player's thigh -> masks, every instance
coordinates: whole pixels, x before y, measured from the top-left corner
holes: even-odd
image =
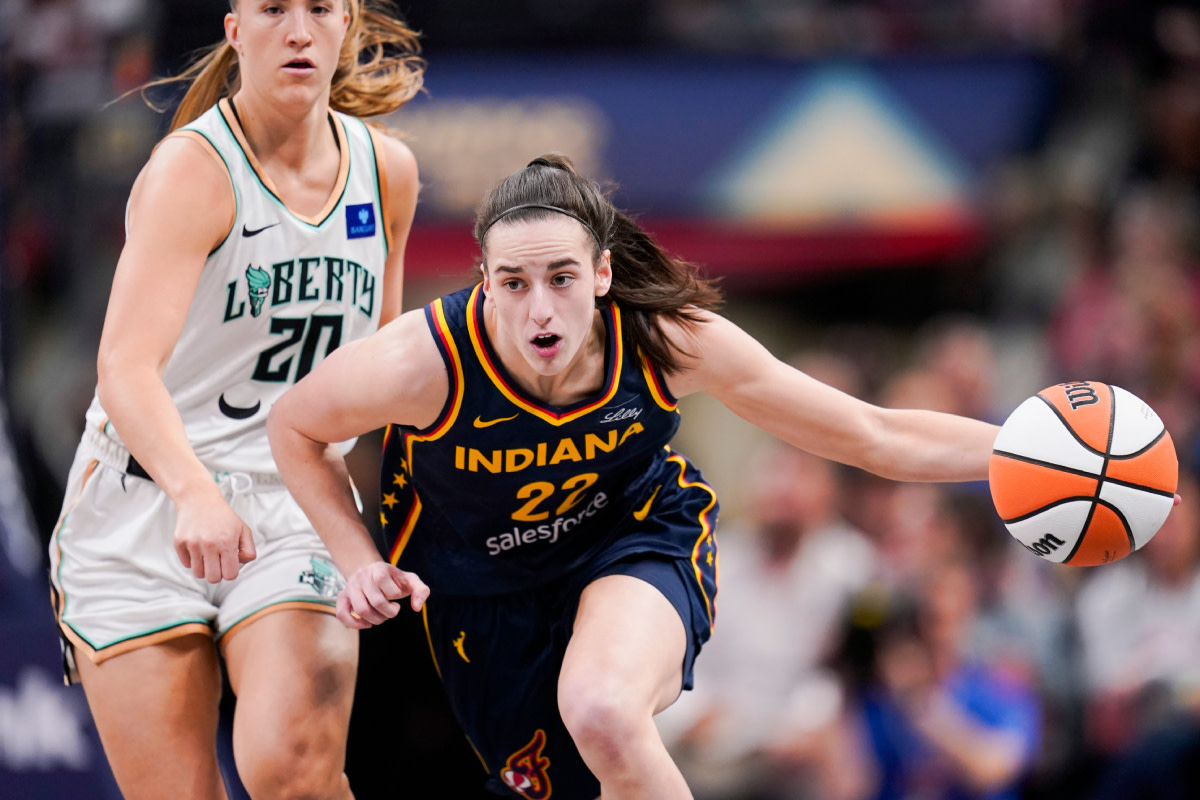
[[[624,574],[608,574],[592,582],[582,591],[570,641],[565,654],[559,685],[560,706],[581,692],[595,692],[639,713],[654,714],[673,703],[681,690],[688,635],[678,611],[657,587],[639,578]]]
[[[358,653],[358,633],[345,628],[333,615],[319,611],[288,608],[263,615],[223,640],[222,645],[230,682],[237,697],[234,724],[234,746],[239,765],[259,759],[286,760],[299,754],[309,760],[309,766],[322,767],[311,759],[327,759],[340,773],[354,693]]]
[[[142,647],[111,658],[98,665],[85,658],[79,661],[80,678],[107,756],[122,793],[129,800],[169,798],[181,800],[214,800],[226,797],[215,750],[221,680],[216,650],[208,635],[187,635],[154,645]]]

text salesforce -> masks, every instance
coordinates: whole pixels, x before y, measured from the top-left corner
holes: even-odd
[[[602,492],[598,492],[583,509],[574,515],[557,517],[553,522],[522,530],[516,526],[509,532],[505,532],[488,538],[485,543],[488,548],[489,554],[493,556],[520,546],[540,541],[548,541],[551,545],[556,542],[560,533],[567,533],[585,518],[592,516],[607,504],[607,496]]]

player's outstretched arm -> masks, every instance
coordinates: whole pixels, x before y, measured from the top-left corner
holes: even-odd
[[[989,457],[998,427],[981,421],[933,411],[884,409],[841,392],[778,360],[752,337],[718,314],[705,314],[706,321],[691,330],[667,327],[668,332],[690,356],[684,359],[684,370],[667,378],[668,387],[677,398],[699,390],[712,395],[738,415],[769,432],[809,452],[895,480],[926,481],[962,481],[987,479]]]
[[[429,591],[418,577],[383,563],[357,508],[345,462],[335,444],[396,422],[423,427],[435,421],[450,388],[443,363],[421,310],[405,314],[371,336],[341,347],[276,401],[267,419],[268,438],[282,478],[327,546],[337,566],[349,580],[344,599],[339,599],[338,617],[350,627],[365,627],[396,615],[400,608],[394,601],[409,595],[416,611]]]

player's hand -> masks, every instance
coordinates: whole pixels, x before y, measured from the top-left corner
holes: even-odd
[[[412,610],[419,611],[431,591],[416,574],[404,571],[384,561],[376,561],[360,568],[353,573],[337,600],[337,618],[346,626],[353,629],[362,629],[376,625],[394,617],[400,612],[401,606],[397,601],[409,596]]]
[[[191,570],[195,576],[214,584],[224,580],[233,580],[239,573],[240,565],[255,559],[256,553],[252,531],[232,509],[218,491],[177,503],[177,521],[173,539],[175,550],[182,564]]]

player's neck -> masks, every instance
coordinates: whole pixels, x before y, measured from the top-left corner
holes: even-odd
[[[328,124],[329,108],[327,98],[323,98],[312,105],[301,109],[272,102],[267,96],[244,87],[231,99],[246,139],[256,158],[264,164],[271,163],[299,171],[307,164],[320,157],[326,149],[338,147]]]
[[[530,368],[521,355],[510,344],[498,340],[491,320],[485,314],[485,327],[494,348],[504,364],[509,375],[527,395],[547,405],[558,407],[570,406],[595,395],[604,388],[607,333],[602,313],[595,312],[591,334],[566,367],[553,375],[543,375]]]

